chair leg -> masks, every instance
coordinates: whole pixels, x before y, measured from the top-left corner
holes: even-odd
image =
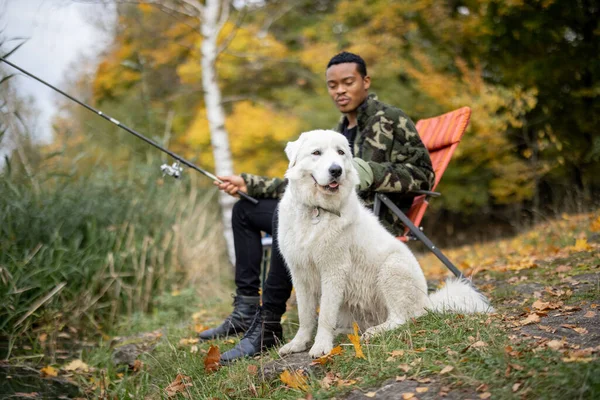
[[[426,237],[420,229],[414,225],[410,219],[385,195],[379,193],[375,195],[378,198],[397,215],[406,227],[410,230],[413,235],[423,243],[430,251],[434,253],[439,260],[458,278],[463,278],[464,276],[456,266],[432,243],[430,239]]]

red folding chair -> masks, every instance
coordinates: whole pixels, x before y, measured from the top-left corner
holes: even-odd
[[[420,224],[429,203],[428,198],[442,195],[434,191],[447,167],[453,154],[461,139],[469,122],[471,111],[470,107],[464,107],[439,116],[418,121],[416,127],[422,140],[429,152],[436,177],[431,191],[414,191],[418,196],[414,198],[412,205],[406,215],[387,197],[381,193],[376,194],[374,208],[375,215],[379,215],[381,204],[385,204],[398,216],[405,226],[405,233],[397,238],[405,242],[409,240],[420,240],[431,251],[458,277],[464,276],[426,236],[418,226]]]

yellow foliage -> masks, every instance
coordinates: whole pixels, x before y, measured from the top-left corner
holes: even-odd
[[[361,344],[360,343],[360,337],[358,334],[358,325],[355,321],[353,324],[353,328],[354,332],[353,334],[349,334],[347,335],[349,339],[353,345],[355,350],[355,357],[357,358],[361,358],[365,359],[364,353],[363,353]]]
[[[287,141],[295,139],[300,132],[300,122],[297,118],[264,106],[255,105],[248,101],[244,101],[234,105],[232,112],[226,119],[225,126],[229,134],[230,144],[236,173],[246,172],[272,176],[282,176],[288,166],[283,149]],[[184,139],[189,157],[198,156],[204,168],[212,168],[214,164],[210,142],[210,132],[205,108],[200,108]]]
[[[286,369],[279,376],[281,381],[289,387],[294,389],[298,389],[304,391],[308,390],[307,378],[303,374],[301,370],[291,372]]]

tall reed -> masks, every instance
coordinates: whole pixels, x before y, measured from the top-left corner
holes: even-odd
[[[88,324],[104,330],[113,325],[119,316],[152,310],[156,296],[169,290],[195,285],[205,297],[223,293],[222,286],[231,273],[225,254],[218,211],[213,190],[199,187],[194,175],[188,174],[182,181],[164,180],[156,172],[145,165],[133,165],[126,174],[107,171],[96,171],[86,176],[39,174],[35,176],[36,184],[14,171],[5,171],[0,177],[0,335],[20,333],[46,323]]]

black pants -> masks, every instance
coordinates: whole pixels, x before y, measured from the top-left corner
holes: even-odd
[[[261,241],[261,231],[271,234],[273,238],[272,251],[269,270],[262,299],[264,308],[278,315],[282,315],[286,309],[286,303],[291,294],[292,284],[289,272],[279,251],[277,235],[278,213],[278,199],[261,199],[257,205],[241,200],[234,205],[232,219],[236,260],[235,275],[236,291],[238,295],[249,296],[259,296],[261,263],[263,253]]]

